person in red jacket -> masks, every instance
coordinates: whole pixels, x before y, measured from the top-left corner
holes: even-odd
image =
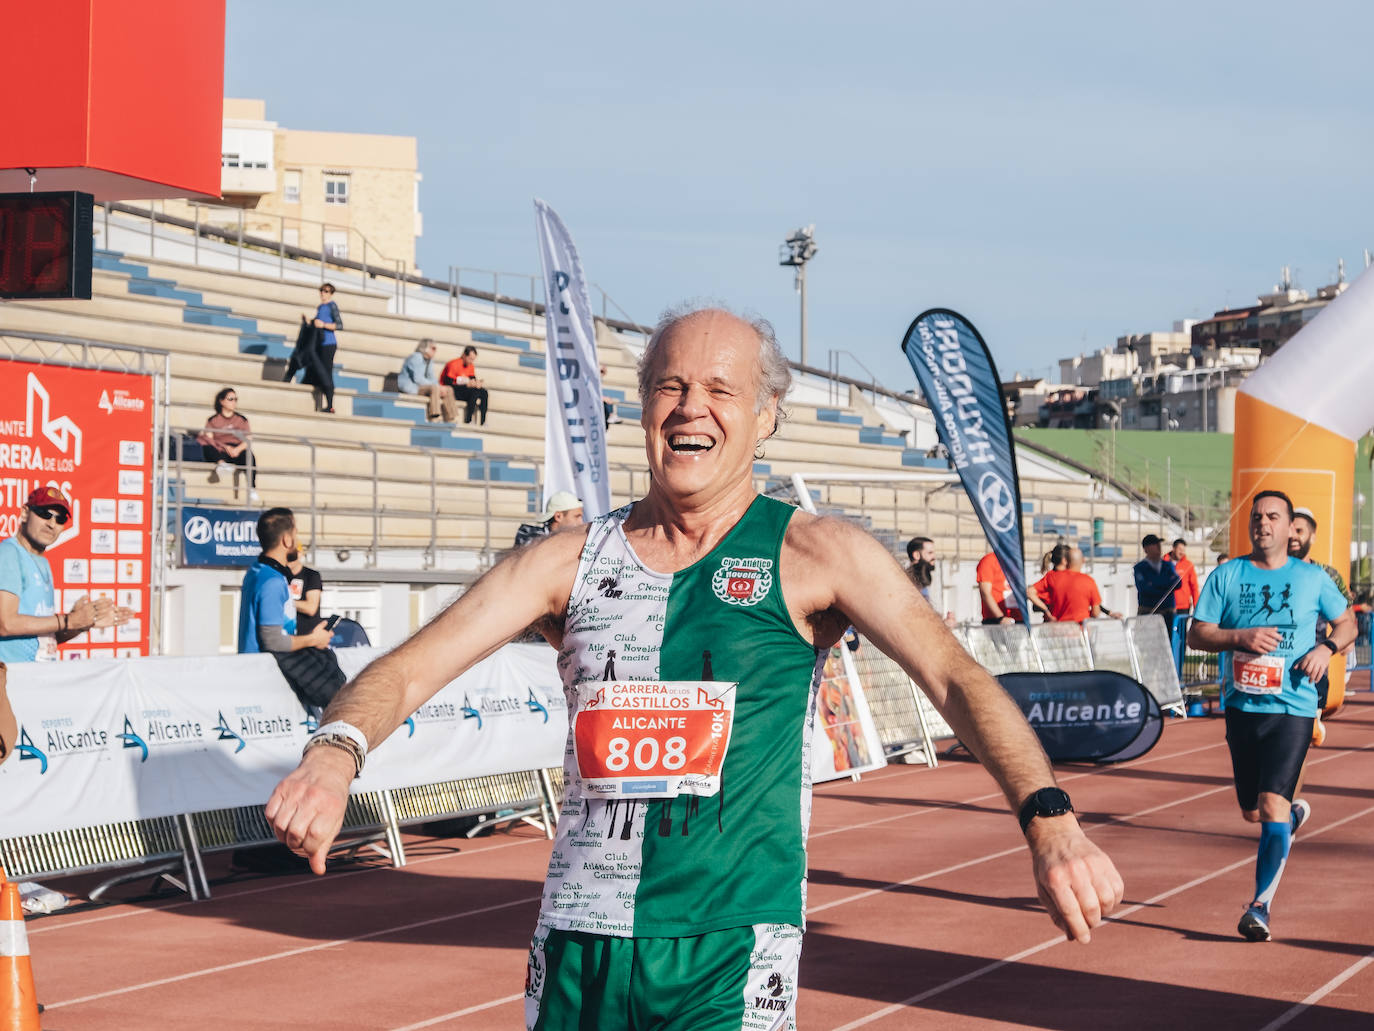
[[[1187,548],[1186,541],[1180,538],[1173,541],[1170,556],[1181,584],[1175,591],[1175,615],[1189,615],[1199,596],[1199,583],[1195,566],[1187,557]]]

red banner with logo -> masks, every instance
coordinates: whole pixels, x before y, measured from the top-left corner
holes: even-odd
[[[11,361],[0,363],[0,539],[18,533],[21,509],[33,488],[51,484],[66,493],[73,502],[72,519],[45,553],[53,572],[56,610],[67,612],[83,593],[94,599],[105,596],[133,611],[133,617],[125,626],[91,630],[60,647],[63,659],[129,657],[149,654],[152,505],[153,382],[150,376]]]

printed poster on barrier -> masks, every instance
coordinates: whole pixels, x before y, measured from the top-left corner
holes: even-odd
[[[727,752],[733,720],[737,683],[708,681],[642,682],[608,681],[581,685],[583,695],[574,723],[574,744],[584,795],[613,798],[630,797],[672,798],[680,794],[711,796],[719,791],[721,770]]]
[[[13,361],[5,363],[0,386],[0,539],[18,531],[20,510],[31,490],[49,484],[65,492],[73,502],[72,518],[45,554],[52,569],[56,609],[68,612],[81,596],[106,597],[134,612],[125,626],[93,629],[58,648],[63,659],[132,657],[149,653],[152,496],[153,380],[146,375]]]
[[[8,669],[8,690],[21,728],[14,757],[0,767],[0,836],[14,837],[134,820],[265,803],[277,782],[297,765],[306,739],[319,724],[304,711],[269,654],[103,660],[84,663],[22,663]],[[507,645],[443,688],[370,752],[365,772],[352,785],[353,792],[369,792],[546,768],[562,763],[567,734],[566,712],[553,650],[544,645]],[[341,668],[352,677],[381,652],[371,647],[338,650]]]
[[[812,780],[817,783],[846,777],[882,767],[886,764],[885,753],[857,674],[851,654],[845,646],[831,648],[824,665],[816,701],[816,714],[812,743]]]

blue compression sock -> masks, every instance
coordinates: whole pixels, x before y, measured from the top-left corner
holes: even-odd
[[[1292,829],[1290,821],[1262,823],[1257,856],[1255,902],[1267,905],[1271,903],[1284,869],[1292,841]]]

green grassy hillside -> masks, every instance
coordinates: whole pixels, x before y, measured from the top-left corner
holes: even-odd
[[[1229,498],[1231,479],[1232,439],[1230,434],[1190,432],[1113,431],[1022,428],[1016,435],[1070,457],[1107,475],[1111,475],[1157,497],[1167,497],[1179,505],[1186,500],[1195,507],[1221,505]],[[1371,435],[1359,441],[1355,466],[1355,493],[1374,500],[1370,474]],[[1374,501],[1367,500],[1363,517],[1366,540],[1370,521],[1374,516]]]

